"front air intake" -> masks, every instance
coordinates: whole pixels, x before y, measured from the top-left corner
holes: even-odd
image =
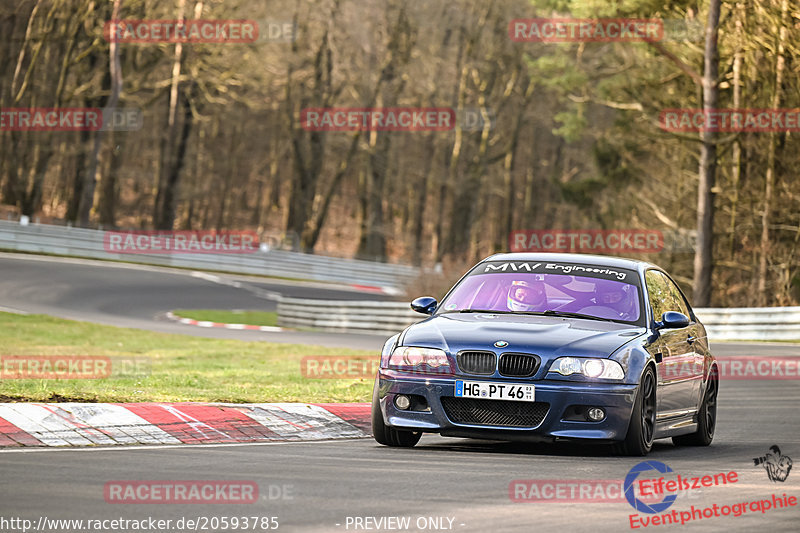
[[[462,373],[481,375],[490,375],[494,374],[496,367],[496,356],[493,352],[470,351],[465,351],[457,354],[458,366]]]
[[[535,374],[539,366],[539,358],[533,354],[510,353],[504,353],[499,360],[499,373],[504,376],[513,377],[529,377]]]

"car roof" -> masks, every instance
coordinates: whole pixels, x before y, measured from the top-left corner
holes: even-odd
[[[598,266],[624,268],[637,271],[641,271],[650,268],[661,268],[656,265],[645,261],[611,256],[584,254],[580,253],[499,253],[485,258],[481,263],[488,261],[545,261],[589,264]]]

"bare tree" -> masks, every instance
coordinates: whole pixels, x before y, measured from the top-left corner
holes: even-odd
[[[79,208],[79,218],[81,225],[87,226],[93,206],[99,155],[105,134],[105,127],[95,133],[94,143],[86,175]],[[115,109],[119,101],[123,83],[119,52],[119,44],[111,38],[109,57],[109,68],[111,83],[111,91],[106,106],[107,111]],[[112,20],[118,20],[122,0],[114,0],[112,11]]]
[[[758,305],[763,306],[767,303],[767,290],[768,266],[770,251],[770,224],[774,207],[772,204],[774,191],[776,156],[778,133],[773,129],[769,134],[762,215],[761,224],[760,252],[758,274],[757,297]],[[785,54],[789,8],[788,0],[780,0],[780,20],[777,40],[774,85],[771,102],[771,109],[776,110],[780,107],[781,103],[785,66]]]
[[[714,188],[716,175],[717,161],[715,134],[710,128],[704,128],[701,134],[702,142],[699,169],[699,180],[697,200],[697,247],[694,260],[693,298],[695,305],[702,307],[711,305],[713,257]],[[710,0],[705,41],[704,71],[702,80],[703,94],[703,109],[706,114],[716,111],[718,99],[718,72],[719,68],[718,47],[718,35],[721,0]]]

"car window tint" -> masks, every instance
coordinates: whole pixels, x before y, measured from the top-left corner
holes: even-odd
[[[584,314],[597,317],[634,323],[640,320],[640,293],[638,285],[614,279],[603,279],[599,277],[560,274],[519,272],[515,273],[492,273],[471,274],[460,282],[449,294],[440,305],[441,312],[450,312],[468,309],[507,312],[542,312],[550,310]]]
[[[646,283],[649,295],[650,304],[653,311],[654,320],[660,320],[664,312],[671,311],[676,311],[685,314],[688,318],[690,315],[687,305],[678,288],[669,278],[659,271],[649,270],[646,274]]]
[[[662,273],[661,276],[663,278],[669,292],[670,298],[670,310],[674,311],[678,311],[690,318],[690,315],[688,307],[679,289],[671,279]]]
[[[645,279],[650,306],[653,314],[653,319],[657,321],[660,320],[663,313],[670,310],[669,307],[670,292],[665,283],[665,279],[658,271],[652,270],[648,270],[645,275]]]

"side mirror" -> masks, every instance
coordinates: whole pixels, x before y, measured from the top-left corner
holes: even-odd
[[[423,296],[415,299],[410,304],[412,309],[417,312],[422,314],[431,315],[435,310],[438,304],[437,300],[435,298],[427,296]]]
[[[690,323],[690,319],[682,313],[673,311],[668,311],[662,314],[661,321],[657,325],[657,329],[671,329],[687,327]]]

